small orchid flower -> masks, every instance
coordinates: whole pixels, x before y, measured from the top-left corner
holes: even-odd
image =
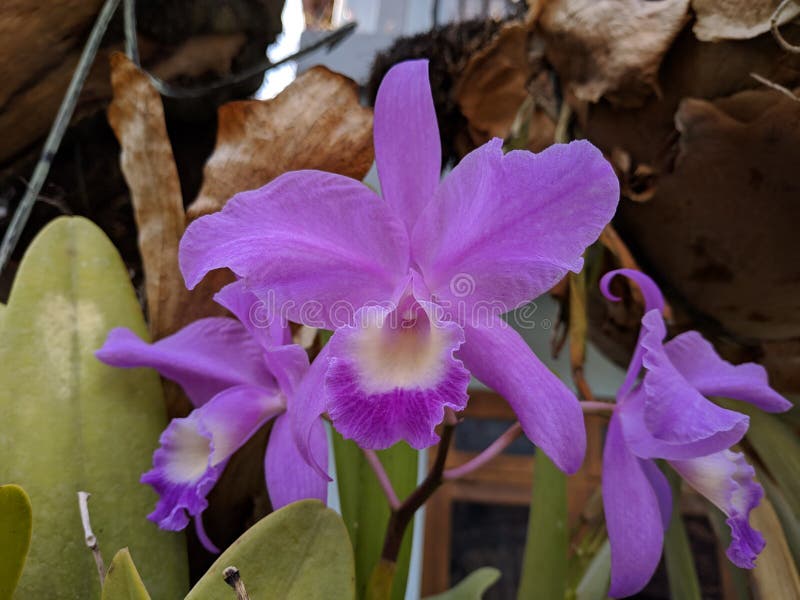
[[[200,539],[210,550],[216,551],[202,528],[201,515],[208,505],[207,496],[216,483],[233,453],[269,421],[274,420],[267,447],[264,466],[268,493],[275,509],[302,498],[326,499],[327,483],[310,467],[297,448],[290,427],[286,409],[291,410],[299,385],[309,368],[307,353],[299,346],[292,344],[289,327],[253,310],[264,307],[245,289],[240,281],[225,286],[214,298],[239,319],[220,317],[200,319],[170,336],[151,344],[146,343],[126,328],[116,328],[110,332],[104,345],[95,355],[104,363],[119,367],[150,367],[180,385],[196,408],[186,418],[174,418],[160,437],[160,447],[154,453],[153,468],[142,476],[141,481],[152,486],[159,496],[155,510],[148,517],[163,529],[182,530],[194,516]],[[307,450],[318,464],[327,466],[327,439],[320,419],[311,428]]]
[[[443,420],[445,409],[464,410],[470,373],[503,395],[517,414],[525,434],[567,472],[578,470],[585,450],[583,419],[577,398],[533,354],[526,342],[499,317],[547,291],[568,272],[582,269],[582,254],[613,216],[618,200],[618,182],[612,169],[595,147],[584,141],[552,147],[537,155],[523,150],[503,153],[501,139],[494,139],[471,153],[440,183],[441,150],[425,60],[398,63],[384,76],[375,105],[374,144],[383,200],[360,181],[312,170],[287,173],[260,189],[235,195],[221,212],[198,219],[187,229],[180,246],[180,263],[188,288],[193,288],[212,269],[226,267],[242,278],[248,288],[292,321],[336,330],[302,385],[304,402],[292,423],[301,446],[319,415],[327,412],[337,430],[367,449],[382,449],[404,439],[416,449],[438,442],[434,427]]]
[[[604,449],[602,490],[611,551],[611,596],[622,597],[637,593],[650,580],[660,560],[664,532],[670,521],[672,506],[670,486],[653,459],[666,459],[688,484],[718,507],[726,516],[733,537],[726,556],[741,568],[752,568],[756,557],[764,547],[763,537],[749,525],[749,514],[763,496],[763,489],[754,479],[754,471],[742,454],[728,449],[744,436],[749,424],[747,415],[721,408],[705,396],[722,396],[748,402],[768,412],[782,412],[792,405],[770,387],[764,367],[751,363],[735,366],[719,357],[710,343],[695,331],[686,332],[665,343],[666,329],[661,313],[665,305],[660,290],[650,278],[637,271],[622,269],[605,274],[600,287],[607,299],[620,300],[609,291],[610,282],[616,275],[624,275],[637,283],[645,298],[645,311],[638,343],[610,421]],[[641,382],[636,381],[642,368],[644,372]]]

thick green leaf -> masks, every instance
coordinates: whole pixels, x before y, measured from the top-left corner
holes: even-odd
[[[109,566],[103,586],[101,600],[150,600],[150,596],[147,591],[127,548],[123,548],[117,552]]]
[[[85,545],[76,493],[81,490],[92,493],[89,504],[91,522],[102,552],[128,546],[139,559],[139,568],[150,590],[159,598],[179,598],[188,586],[187,561],[183,535],[161,531],[145,518],[157,499],[150,488],[139,483],[140,474],[149,468],[152,454],[166,420],[158,374],[149,370],[122,370],[103,365],[93,355],[112,327],[127,326],[143,337],[148,333],[125,267],[111,242],[92,222],[82,218],[59,218],[45,228],[29,247],[17,274],[5,312],[3,333],[0,343],[0,481],[13,481],[24,487],[32,500],[34,525],[30,554],[19,585],[19,598],[99,599],[101,591],[93,558]]]
[[[367,585],[380,556],[390,512],[388,504],[373,472],[365,459],[361,450],[351,440],[346,440],[334,431],[333,436],[336,467],[342,514],[353,544],[356,564],[356,587],[359,599],[365,596]],[[377,453],[400,499],[411,493],[416,486],[418,463],[418,453],[403,442]],[[411,553],[412,523],[406,532],[398,559],[392,590],[392,600],[404,599]]]
[[[681,480],[677,474],[670,470],[667,474],[673,491],[673,509],[669,526],[664,539],[664,550],[670,593],[670,597],[684,600],[701,600],[701,594],[699,582],[694,563],[693,555],[680,511],[679,506]]]
[[[523,600],[534,598],[563,599],[566,591],[568,563],[567,557],[568,541],[566,483],[566,477],[543,452],[538,452],[535,459],[533,488],[526,543],[518,599]]]
[[[577,600],[602,600],[606,598],[610,582],[610,568],[611,564],[610,545],[607,538],[598,551],[591,560],[575,590],[575,596]]]
[[[781,416],[766,414],[754,407],[742,402],[726,401],[721,402],[727,407],[748,414],[750,418],[750,425],[747,435],[747,439],[783,493],[786,501],[795,515],[800,515],[800,445],[800,440],[794,432],[781,421]]]
[[[4,600],[12,597],[20,577],[30,545],[31,535],[32,510],[30,500],[22,488],[13,484],[0,486],[0,599]]]
[[[223,580],[223,571],[230,566],[238,568],[242,580],[252,600],[322,600],[333,599],[350,600],[355,597],[355,576],[352,550],[345,525],[339,515],[316,500],[305,500],[291,504],[265,517],[248,530],[221,555],[190,592],[185,600],[214,600],[233,598],[233,592]]]
[[[483,567],[471,573],[454,587],[446,592],[432,596],[427,597],[426,600],[481,600],[486,591],[499,580],[501,574],[498,569],[491,567]]]

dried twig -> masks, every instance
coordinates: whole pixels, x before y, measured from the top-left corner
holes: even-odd
[[[756,73],[751,72],[750,75],[752,78],[766,86],[781,93],[795,101],[800,103],[800,98],[789,89],[760,75]]]
[[[138,46],[135,5],[135,0],[124,0],[123,8],[124,14],[125,50],[126,55],[136,66],[140,65]]]
[[[154,85],[161,95],[174,98],[198,98],[206,95],[216,90],[238,84],[288,62],[295,61],[322,48],[326,48],[329,51],[351,35],[357,27],[357,22],[351,22],[327,34],[315,42],[276,62],[267,59],[240,72],[231,74],[207,85],[193,88],[189,88],[172,85],[148,73]]]
[[[79,96],[104,34],[120,0],[106,0],[96,20],[47,138],[25,194],[19,204],[0,246],[0,271],[1,273],[15,247],[29,217],[35,201],[48,175],[51,165],[74,112]]]
[[[237,600],[249,600],[249,596],[247,592],[244,584],[241,578],[239,570],[234,566],[229,566],[224,569],[223,574],[224,581],[232,588],[235,590],[237,596]]]
[[[90,494],[79,490],[78,495],[79,510],[85,537],[85,542],[87,546],[91,551],[96,564],[101,587],[103,586],[106,573],[104,563],[97,539],[92,530],[90,520],[88,505],[88,501]]]
[[[787,41],[780,32],[778,25],[778,23],[780,16],[789,4],[798,0],[783,0],[777,7],[770,18],[770,25],[773,36],[779,45],[785,50],[792,53],[800,53],[800,46],[794,45]]]

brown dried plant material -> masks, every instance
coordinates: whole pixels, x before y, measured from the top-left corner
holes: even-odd
[[[800,592],[800,576],[785,535],[784,530],[770,499],[764,496],[756,508],[751,512],[750,519],[753,528],[761,532],[767,542],[765,548],[759,556],[752,574],[753,587],[757,598],[781,600],[790,600],[797,597],[797,593]]]
[[[697,38],[703,41],[716,41],[724,39],[750,39],[770,30],[770,19],[780,3],[780,0],[692,0],[691,4],[696,16],[696,21],[693,27],[693,31]],[[777,22],[780,26],[790,21],[800,14],[800,4],[790,3],[780,14]]]
[[[641,0],[541,0],[539,9],[538,26],[547,44],[546,55],[561,77],[568,92],[580,101],[597,102],[603,95],[613,103],[623,106],[640,105],[644,98],[654,92],[659,93],[657,73],[664,54],[689,18],[688,10],[689,0],[663,0],[656,2]]]
[[[108,119],[121,145],[120,164],[130,191],[138,232],[138,241],[143,264],[150,331],[154,338],[161,338],[177,329],[176,317],[186,304],[187,294],[178,266],[178,244],[185,227],[185,218],[179,181],[171,146],[167,133],[161,99],[147,75],[140,71],[125,55],[117,53],[111,56],[111,78],[114,97],[108,109]]]
[[[522,104],[528,96],[526,85],[532,74],[533,67],[528,57],[528,30],[522,23],[516,22],[504,26],[487,46],[472,56],[452,92],[461,111],[468,121],[470,137],[477,147],[494,137],[507,138],[510,132],[516,116]]]
[[[372,132],[372,110],[359,106],[357,86],[353,81],[324,67],[315,67],[300,76],[274,100],[232,102],[219,108],[219,126],[216,147],[205,167],[203,187],[187,213],[190,219],[219,210],[232,195],[241,191],[258,188],[286,171],[301,169],[320,169],[360,179],[365,176],[373,161]]]

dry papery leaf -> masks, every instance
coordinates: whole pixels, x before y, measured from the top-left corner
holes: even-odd
[[[260,187],[286,171],[300,169],[317,169],[334,172],[358,179],[365,176],[373,161],[372,132],[372,110],[359,106],[357,86],[353,81],[324,67],[315,67],[300,76],[274,100],[233,102],[220,107],[218,136],[215,150],[205,166],[203,186],[197,198],[188,209],[190,219],[219,210],[230,197],[237,192]]]
[[[546,56],[560,76],[567,91],[580,101],[597,102],[603,95],[613,103],[622,106],[637,106],[650,94],[659,92],[657,73],[664,54],[689,18],[688,10],[689,0],[663,0],[656,2],[641,0],[541,0],[534,10],[538,11],[537,29],[543,35],[546,45]]]
[[[662,167],[654,197],[647,203],[622,202],[615,222],[623,239],[637,250],[637,258],[659,272],[667,293],[678,299],[699,326],[716,341],[735,338],[746,347],[757,347],[760,342],[800,340],[800,263],[797,259],[796,223],[800,222],[796,166],[800,160],[800,104],[778,92],[768,89],[747,91],[714,101],[684,99],[674,117],[678,133],[671,163]],[[784,392],[800,391],[796,382],[783,377],[774,381]],[[800,356],[786,354],[797,345],[786,346],[781,364],[796,364]],[[767,366],[773,376],[786,368],[772,361]]]
[[[704,41],[717,41],[723,39],[750,39],[770,30],[770,20],[781,0],[691,0],[691,4],[696,16],[696,21],[693,27],[693,31],[697,38]],[[779,25],[789,22],[800,13],[800,3],[790,3],[780,14],[777,20]]]
[[[462,74],[455,84],[453,93],[461,111],[468,120],[470,137],[477,147],[493,137],[507,138],[517,113],[528,94],[526,87],[534,68],[528,56],[528,30],[524,24],[517,22],[505,25],[487,46],[472,56]]]
[[[147,75],[141,71],[123,54],[115,53],[111,58],[111,78],[114,96],[108,110],[108,120],[120,143],[121,149],[120,161],[122,170],[129,188],[138,230],[138,241],[144,270],[149,324],[152,335],[156,340],[177,330],[175,316],[181,312],[187,301],[188,295],[178,269],[178,244],[185,227],[185,216],[177,170],[166,128],[161,98]]]
[[[792,600],[797,598],[800,593],[800,579],[795,561],[790,550],[782,527],[774,508],[768,498],[764,497],[752,512],[750,518],[753,528],[761,532],[765,539],[766,545],[756,561],[756,565],[752,572],[752,579],[756,597],[760,599],[779,600]]]

